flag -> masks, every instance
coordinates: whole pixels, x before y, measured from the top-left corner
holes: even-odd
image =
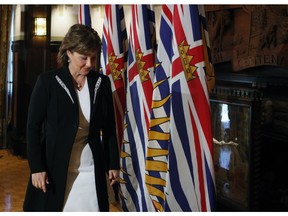
[[[213,74],[213,69],[207,60],[209,56],[209,47],[207,37],[208,35],[206,27],[204,7],[195,5],[173,5],[170,10],[172,15],[173,31],[172,49],[174,54],[172,59],[171,82],[171,104],[170,127],[171,142],[168,149],[168,167],[166,193],[165,211],[211,211],[215,210],[215,182],[213,160],[213,144],[211,118],[209,99],[207,74],[209,75]]]
[[[127,63],[127,53],[128,45],[126,29],[123,6],[121,5],[105,5],[105,12],[103,25],[102,46],[101,61],[102,73],[106,75],[110,78],[113,95],[115,113],[117,129],[117,137],[119,148],[120,148],[122,141],[123,137],[124,115],[125,114],[126,98],[125,82]]]
[[[125,123],[124,136],[121,151],[121,168],[120,177],[121,199],[121,204],[124,211],[156,211],[151,200],[145,184],[145,161],[148,138],[149,125],[152,99],[153,85],[152,85],[154,69],[155,47],[155,17],[153,7],[149,5],[131,5],[132,12],[131,17],[129,40],[128,59],[126,105]]]
[[[171,100],[170,87],[170,81],[173,51],[172,48],[172,15],[170,6],[163,5],[160,20],[159,40],[158,44],[157,57],[155,68],[151,114],[150,121],[149,139],[147,148],[146,159],[146,186],[149,192],[152,201],[156,211],[165,211],[165,202],[166,200],[165,195],[166,181],[168,169],[168,148],[170,141],[170,104]]]
[[[81,4],[80,6],[79,4],[78,13],[78,23],[81,24],[91,27],[91,19],[90,10],[90,6],[85,4],[86,5]]]

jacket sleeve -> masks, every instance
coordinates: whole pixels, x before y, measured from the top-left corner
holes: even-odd
[[[104,113],[105,119],[102,130],[102,135],[105,154],[106,162],[107,168],[106,166],[107,171],[113,169],[117,170],[120,169],[120,164],[119,149],[117,141],[116,127],[114,109],[113,99],[110,80],[108,77],[105,77],[104,82],[104,89],[103,106],[102,110]]]
[[[46,167],[45,162],[45,151],[44,153],[45,148],[43,138],[42,130],[46,112],[47,106],[48,96],[47,89],[45,86],[43,76],[40,75],[37,80],[31,95],[28,111],[27,126],[27,152],[30,169],[32,173],[44,171]]]

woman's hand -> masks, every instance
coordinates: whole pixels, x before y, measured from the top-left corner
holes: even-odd
[[[109,174],[110,186],[111,186],[118,181],[119,175],[119,170],[109,170]]]
[[[45,171],[43,172],[33,173],[32,176],[32,185],[38,189],[41,189],[45,194],[46,190],[46,184],[49,184],[48,177],[47,173]]]

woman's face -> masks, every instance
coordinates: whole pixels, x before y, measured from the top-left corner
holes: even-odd
[[[69,67],[72,73],[75,73],[83,75],[87,75],[91,69],[95,68],[96,60],[96,59],[95,55],[92,56],[88,55],[84,55],[76,52],[72,52],[69,50],[68,49],[67,54],[70,60]]]

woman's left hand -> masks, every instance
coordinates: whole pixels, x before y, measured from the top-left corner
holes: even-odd
[[[109,170],[109,174],[110,186],[111,186],[118,181],[119,175],[119,170]]]

